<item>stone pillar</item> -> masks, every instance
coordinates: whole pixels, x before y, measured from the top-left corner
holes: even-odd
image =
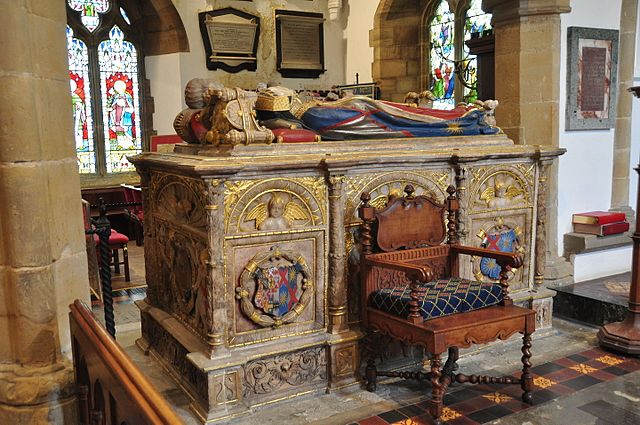
[[[631,130],[632,95],[627,90],[633,86],[633,76],[635,60],[635,46],[638,0],[623,0],[621,7],[618,76],[616,120],[615,127],[614,154],[611,209],[615,210],[627,212],[629,221],[635,220],[635,214],[629,204],[629,185]]]
[[[345,203],[346,195],[343,190],[345,179],[344,175],[331,175],[329,179],[330,234],[332,238],[330,242],[331,250],[329,254],[329,331],[334,334],[340,333],[348,328],[347,323],[347,284],[345,279],[346,259],[344,220]]]
[[[222,181],[217,179],[206,179],[208,205],[204,206],[207,213],[209,244],[208,260],[207,303],[207,319],[210,327],[207,332],[207,341],[210,357],[212,357],[225,349],[225,335],[224,331],[227,326],[227,321],[225,305],[226,300],[224,290],[225,286],[224,277],[224,215],[216,212],[223,208],[224,196],[224,186]]]
[[[497,123],[509,137],[519,144],[559,146],[560,42],[561,33],[560,14],[570,12],[570,0],[482,0],[483,11],[493,13],[495,41],[495,75],[500,77],[495,87],[496,98],[501,102],[496,112]],[[546,199],[546,253],[545,282],[563,283],[571,280],[572,268],[569,262],[558,256],[557,227],[558,170],[556,162],[548,169]]]
[[[88,302],[89,288],[80,196],[80,184],[74,148],[65,33],[66,15],[65,1],[35,0],[0,0],[0,37],[2,44],[0,51],[0,223],[0,359],[0,424],[50,423],[77,423],[72,367],[70,362],[71,346],[67,313],[69,305],[76,297]]]

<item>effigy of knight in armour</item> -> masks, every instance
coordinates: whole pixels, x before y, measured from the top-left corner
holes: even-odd
[[[360,312],[368,301],[361,299],[360,283],[361,222],[357,213],[362,193],[368,192],[371,205],[380,209],[411,184],[416,195],[424,195],[444,205],[451,184],[460,203],[455,231],[461,244],[522,254],[523,266],[508,270],[510,293],[516,303],[536,309],[537,329],[551,327],[552,293],[544,288],[547,189],[545,176],[551,163],[564,150],[532,145],[515,145],[496,125],[494,113],[498,101],[488,100],[446,111],[430,109],[431,93],[408,93],[403,104],[360,97],[322,98],[275,85],[255,91],[224,87],[213,80],[194,79],[185,88],[186,109],[178,113],[173,126],[184,142],[176,145],[173,152],[146,152],[130,158],[141,177],[145,215],[145,262],[148,290],[146,299],[136,302],[141,310],[142,336],[136,344],[154,355],[189,394],[193,412],[204,423],[246,415],[259,406],[360,385],[363,345]],[[493,281],[500,275],[499,265],[487,258],[470,257],[460,264],[461,276],[482,282]],[[397,368],[422,359],[421,354],[392,343],[378,346],[379,360]]]
[[[438,110],[412,103],[398,103],[372,99],[361,96],[352,96],[330,101],[315,98],[307,94],[299,95],[292,90],[279,86],[264,88],[256,92],[239,89],[223,88],[208,80],[196,79],[189,82],[186,89],[187,104],[189,108],[179,113],[174,123],[177,132],[187,143],[235,144],[239,143],[306,142],[325,140],[342,140],[490,135],[500,133],[492,114],[498,102],[492,100],[471,105],[459,104],[454,110]],[[412,100],[409,92],[407,100]]]

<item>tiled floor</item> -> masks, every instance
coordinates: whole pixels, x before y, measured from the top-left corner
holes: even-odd
[[[447,424],[471,424],[486,423],[511,425],[522,424],[535,425],[640,424],[640,360],[606,352],[596,347],[595,328],[555,319],[553,331],[535,332],[533,348],[534,406],[528,406],[520,401],[521,390],[518,385],[453,385],[445,397],[445,419]],[[410,381],[387,380],[381,382],[376,393],[369,393],[357,385],[327,394],[314,394],[254,410],[245,416],[219,423],[226,425],[255,425],[257,418],[261,425],[304,424],[327,425],[386,425],[390,424],[419,425],[431,423],[427,410],[430,389],[427,384]],[[200,424],[189,409],[190,400],[167,375],[151,356],[145,356],[135,345],[135,341],[140,335],[140,315],[134,301],[145,297],[147,291],[143,288],[118,291],[114,293],[117,340],[143,372],[175,409],[186,425]],[[461,372],[496,375],[511,374],[520,368],[520,339],[515,337],[504,343],[495,344],[481,351],[465,351],[459,362]],[[142,248],[135,247],[130,251],[133,261],[143,273]],[[102,320],[102,304],[94,302],[93,311]]]
[[[534,380],[533,406],[537,406],[547,402],[571,395],[579,391],[600,383],[613,380],[621,376],[640,370],[640,359],[626,357],[608,352],[597,347],[537,366],[532,369]],[[451,425],[483,424],[533,407],[519,400],[522,392],[518,385],[463,385],[454,389],[444,397],[445,408],[442,419]],[[432,423],[427,411],[428,403],[426,399],[420,402],[392,410],[352,423],[352,425],[383,425],[387,424],[404,425],[420,425]],[[596,412],[601,404],[591,403],[582,410]],[[638,421],[629,423],[640,424],[640,412],[636,417]]]

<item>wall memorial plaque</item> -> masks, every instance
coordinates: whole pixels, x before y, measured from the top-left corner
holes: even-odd
[[[323,13],[316,13],[276,10],[276,36],[277,58],[277,69],[284,77],[301,78],[316,78],[325,71],[324,66]]]
[[[199,13],[200,28],[207,58],[206,65],[209,70],[223,69],[228,72],[234,73],[244,70],[255,71],[257,67],[257,50],[260,26],[258,17],[232,8],[226,8]]]
[[[616,107],[618,31],[614,30],[575,27],[568,27],[567,95],[566,118],[566,130],[608,129],[614,127]]]
[[[379,88],[376,83],[372,82],[373,83],[364,83],[344,85],[339,85],[335,86],[339,93],[342,98],[349,95],[358,96],[364,96],[368,97],[372,99],[379,99]]]

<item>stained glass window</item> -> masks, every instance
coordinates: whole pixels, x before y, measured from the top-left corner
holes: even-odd
[[[144,87],[139,87],[139,82],[144,80],[141,74],[142,55],[138,44],[142,37],[139,26],[131,26],[129,16],[131,7],[135,12],[137,7],[133,1],[126,10],[120,0],[67,0],[68,25],[67,30],[70,81],[74,124],[74,135],[80,173],[105,177],[109,174],[130,172],[136,170],[126,157],[143,152],[143,125],[141,111]]]
[[[455,39],[454,35],[455,31],[454,14],[449,10],[449,6],[447,0],[442,0],[437,8],[429,27],[430,35],[430,55],[431,83],[431,90],[436,98],[434,102],[434,108],[441,109],[451,109],[455,107],[454,91],[455,85],[454,63],[456,50],[455,45]]]
[[[464,26],[464,40],[470,39],[473,33],[482,33],[487,30],[491,29],[491,19],[492,15],[482,11],[481,6],[482,0],[471,0],[469,9],[467,10]],[[473,103],[477,98],[477,92],[476,88],[477,80],[477,61],[476,56],[469,54],[468,46],[464,45],[464,64],[463,68],[465,72],[463,78],[468,84],[474,86],[474,88],[464,87],[464,100],[469,103]]]
[[[99,14],[105,13],[109,8],[109,0],[68,0],[68,3],[71,9],[81,12],[81,21],[89,31],[94,31],[98,26],[100,22]]]
[[[96,173],[95,155],[93,137],[93,118],[91,106],[88,54],[87,46],[84,42],[74,37],[73,30],[67,26],[67,34],[69,69],[71,95],[74,125],[74,137],[78,159],[79,169],[80,173]]]
[[[127,14],[123,8],[120,8],[120,13],[123,18],[127,24],[131,24],[130,20]]]
[[[135,46],[124,39],[124,34],[118,26],[114,26],[109,33],[109,39],[99,43],[98,50],[103,120],[105,124],[104,130],[107,173],[134,170],[132,164],[126,159],[126,155],[133,155],[142,151],[142,146],[140,134],[140,117],[138,93],[138,65],[137,54]]]

